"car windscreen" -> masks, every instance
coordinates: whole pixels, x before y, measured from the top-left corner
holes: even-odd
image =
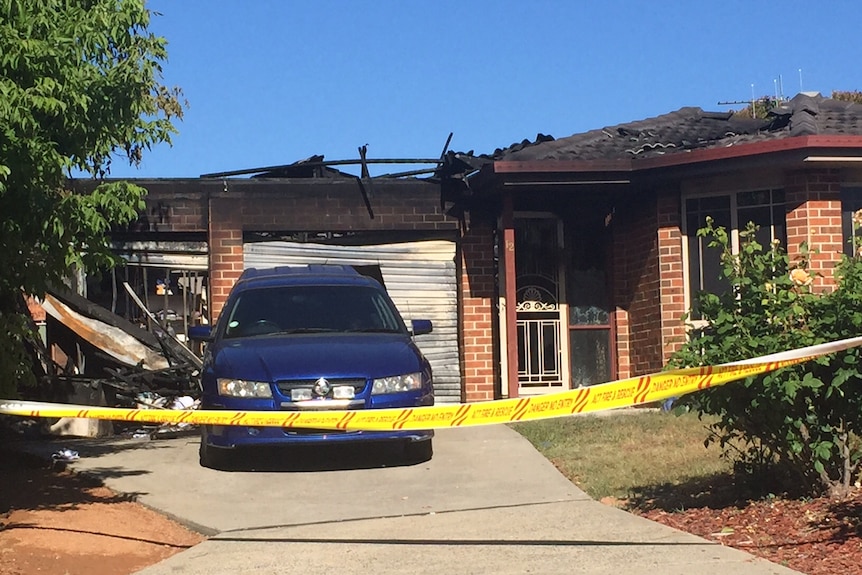
[[[227,312],[227,324],[224,334],[224,338],[231,338],[278,334],[328,332],[402,332],[406,329],[397,311],[382,291],[369,286],[343,285],[317,286],[304,285],[248,289],[241,292]]]

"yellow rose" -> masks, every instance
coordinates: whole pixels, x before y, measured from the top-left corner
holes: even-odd
[[[793,282],[795,284],[799,286],[808,285],[812,282],[812,278],[806,270],[799,268],[795,268],[790,273],[790,278]]]

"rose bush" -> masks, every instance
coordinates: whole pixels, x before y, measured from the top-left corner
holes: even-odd
[[[718,416],[706,445],[717,443],[741,471],[765,481],[786,480],[776,488],[797,490],[804,493],[846,494],[857,477],[860,451],[859,437],[862,426],[862,367],[859,349],[853,349],[800,365],[684,397],[676,407]],[[808,270],[808,250],[803,244],[799,261],[791,261],[779,241],[763,247],[755,239],[756,227],[751,223],[740,234],[739,249],[734,253],[727,231],[709,220],[697,234],[711,239],[710,248],[721,250],[722,274],[727,287],[724,293],[699,293],[693,299],[693,309],[685,318],[693,328],[689,338],[672,357],[670,367],[712,365],[862,335],[862,258],[844,256],[835,268],[835,287],[814,292],[813,274]]]

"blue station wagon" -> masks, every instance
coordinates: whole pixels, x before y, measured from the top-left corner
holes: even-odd
[[[382,284],[349,266],[311,265],[246,270],[235,284],[214,328],[202,326],[191,329],[191,337],[207,341],[202,374],[202,409],[289,410],[365,409],[426,406],[434,404],[431,366],[413,341],[413,336],[431,332],[430,320],[413,320],[409,331]],[[407,457],[425,461],[432,456],[432,431],[399,431],[383,432],[319,430],[293,428],[201,425],[200,461],[203,466],[222,467],[237,448],[260,445],[364,441],[403,441]]]

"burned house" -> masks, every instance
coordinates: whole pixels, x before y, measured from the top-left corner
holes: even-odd
[[[379,274],[405,318],[426,317],[434,320],[434,332],[416,339],[433,364],[438,402],[476,401],[547,393],[660,370],[690,328],[682,319],[698,289],[716,289],[718,258],[695,233],[708,215],[727,228],[737,246],[739,230],[753,220],[763,241],[779,240],[795,258],[803,241],[815,249],[811,270],[820,273],[817,289],[828,289],[832,268],[854,232],[849,216],[862,206],[862,105],[802,93],[760,120],[691,108],[558,139],[544,136],[484,155],[445,152],[441,158],[427,160],[428,169],[371,177],[363,153],[358,176],[340,171],[341,163],[317,157],[291,165],[206,175],[198,178],[137,181],[149,190],[147,210],[137,225],[111,238],[127,265],[92,285],[88,297],[121,314],[135,308],[119,285],[129,283],[155,314],[181,338],[190,324],[215,320],[235,279],[248,267],[327,262],[363,266]]]

